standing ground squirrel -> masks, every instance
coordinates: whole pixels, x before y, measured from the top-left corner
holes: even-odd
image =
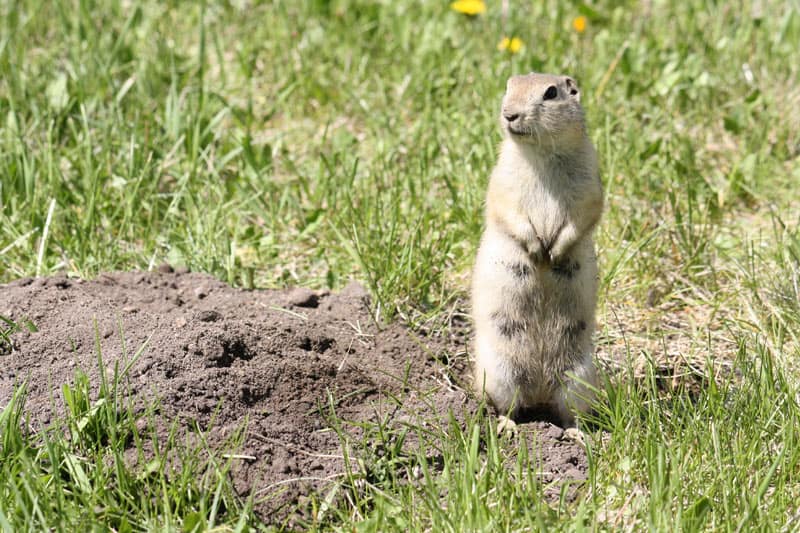
[[[475,387],[485,393],[501,414],[515,416],[522,407],[547,406],[555,411],[565,426],[575,426],[575,411],[588,412],[591,400],[596,377],[592,356],[597,286],[597,265],[592,234],[602,212],[603,196],[595,149],[587,135],[579,89],[571,77],[533,73],[509,78],[500,117],[505,138],[489,183],[486,204],[486,224],[473,271],[472,302],[476,336]]]

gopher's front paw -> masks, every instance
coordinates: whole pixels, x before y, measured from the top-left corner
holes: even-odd
[[[497,435],[516,435],[517,431],[517,424],[510,418],[502,415],[498,417],[497,431],[496,429]]]
[[[536,265],[549,262],[549,253],[539,237],[535,237],[527,243],[526,250],[532,262]]]
[[[586,447],[586,438],[584,432],[576,427],[568,427],[564,432],[560,440],[572,442],[579,444],[584,447]]]

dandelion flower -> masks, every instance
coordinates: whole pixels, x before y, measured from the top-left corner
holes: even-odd
[[[587,18],[582,15],[573,19],[572,24],[573,29],[578,33],[582,33],[586,30],[587,22]]]
[[[484,13],[486,10],[486,3],[482,0],[456,0],[450,4],[451,9],[460,13],[472,16]]]
[[[235,250],[235,256],[240,262],[242,266],[247,267],[252,267],[257,261],[257,251],[253,247],[247,246],[242,247],[237,247]]]
[[[497,49],[501,51],[507,51],[513,54],[519,52],[522,48],[524,44],[520,38],[516,37],[511,38],[505,37],[497,44]]]

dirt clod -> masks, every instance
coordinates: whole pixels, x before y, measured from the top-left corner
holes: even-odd
[[[319,296],[312,290],[305,288],[296,288],[289,291],[287,295],[287,302],[291,305],[298,307],[315,308],[319,305]]]

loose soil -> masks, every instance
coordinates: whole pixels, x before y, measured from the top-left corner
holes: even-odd
[[[445,334],[413,331],[399,321],[380,328],[371,317],[368,293],[356,282],[336,293],[298,288],[284,291],[235,289],[207,275],[178,271],[164,265],[158,271],[107,273],[91,281],[64,277],[24,278],[0,287],[0,315],[18,322],[30,320],[39,331],[20,330],[11,336],[12,347],[0,345],[0,409],[8,403],[16,384],[27,382],[26,412],[35,429],[51,423],[63,413],[60,385],[73,382],[78,368],[96,385],[100,382],[97,342],[107,373],[119,362],[122,367],[141,349],[125,380],[125,391],[140,410],[159,398],[159,438],[164,438],[173,423],[184,434],[204,430],[209,447],[221,446],[246,423],[246,431],[230,472],[235,489],[243,498],[255,494],[259,516],[269,522],[303,517],[311,493],[322,494],[345,473],[341,435],[330,428],[330,408],[335,409],[336,418],[352,422],[343,426],[345,440],[362,438],[359,422],[383,421],[393,427],[447,419],[451,411],[459,422],[478,408],[474,397],[463,389],[469,368],[466,352],[469,327],[462,315],[454,315]],[[586,480],[586,455],[579,445],[562,439],[563,431],[544,420],[520,424],[523,433],[535,433],[543,482]],[[547,493],[558,497],[558,482]]]

